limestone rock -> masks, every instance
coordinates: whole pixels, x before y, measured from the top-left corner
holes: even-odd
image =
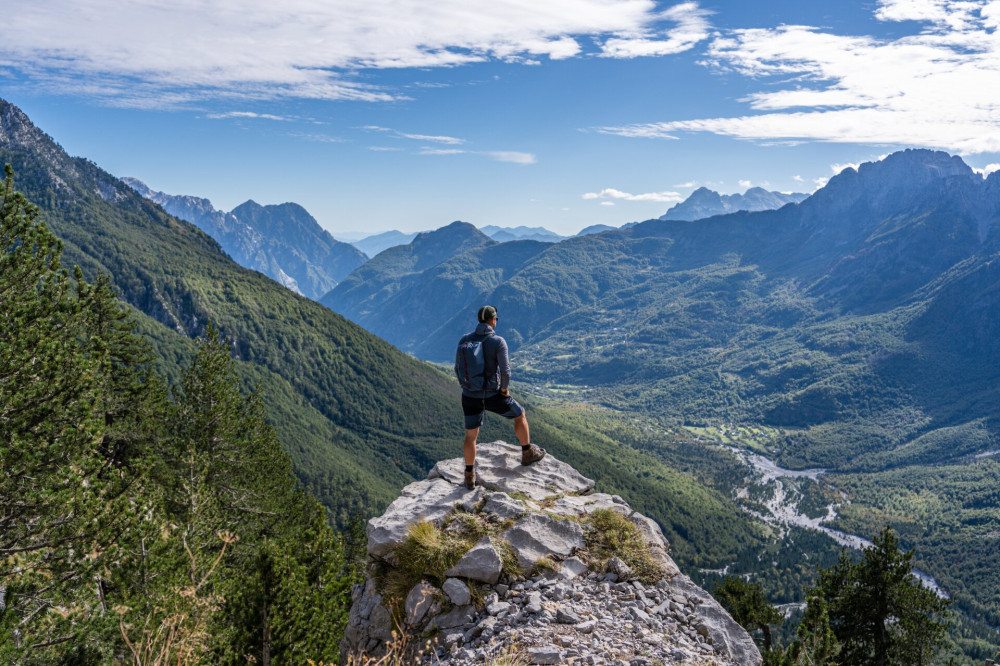
[[[413,658],[418,666],[476,666],[496,660],[516,647],[534,663],[629,664],[635,666],[685,661],[710,666],[760,666],[760,655],[747,633],[706,593],[681,574],[669,556],[669,547],[657,522],[634,511],[618,496],[592,492],[593,483],[551,455],[529,467],[520,466],[520,449],[498,442],[481,445],[478,460],[480,485],[471,491],[464,488],[462,458],[439,462],[426,480],[408,485],[383,515],[368,522],[369,570],[373,576],[395,565],[394,549],[405,540],[409,527],[422,519],[446,528],[446,538],[466,539],[468,534],[486,534],[440,579],[441,571],[424,571],[425,581],[415,580],[408,596],[403,601],[403,627],[394,627],[389,602],[381,597],[373,577],[352,590],[353,603],[341,647],[341,664],[354,652],[381,658],[394,628],[409,632],[419,645],[432,638],[426,653]],[[652,558],[667,574],[654,585],[633,578],[624,562],[612,560],[608,573],[589,569],[581,519],[599,509],[608,509],[628,518],[638,527]],[[510,547],[524,572],[504,572],[501,555]],[[549,558],[557,564],[556,571],[545,569],[532,576],[531,569],[540,558]],[[474,604],[469,582],[477,583],[478,605]],[[448,519],[457,509],[474,515]],[[430,581],[442,582],[441,592]]]
[[[396,547],[405,540],[409,526],[423,520],[430,522],[438,522],[451,512],[458,506],[471,509],[482,497],[485,491],[478,487],[470,491],[461,484],[457,486],[441,479],[426,481],[420,481],[409,484],[403,489],[399,498],[392,502],[383,515],[369,521],[367,530],[368,544],[368,553],[377,558],[384,558]]]
[[[601,509],[611,510],[626,516],[633,512],[620,496],[601,493],[592,493],[594,494],[580,496],[570,495],[556,499],[551,511],[562,515],[577,516],[587,515]]]
[[[560,664],[562,655],[560,650],[557,646],[551,645],[546,645],[541,647],[529,648],[528,653],[531,664]]]
[[[704,590],[693,583],[688,577],[681,574],[674,577],[670,583],[672,589],[682,593],[687,598],[695,601],[695,625],[700,634],[704,626],[704,633],[717,652],[729,655],[732,660],[741,664],[751,664],[760,658],[758,649],[746,631]]]
[[[594,481],[585,477],[572,467],[550,455],[530,466],[521,466],[520,461],[520,447],[498,442],[479,444],[477,451],[477,485],[491,491],[500,491],[509,495],[515,492],[523,493],[537,501],[561,494],[585,494],[593,491]],[[461,484],[464,479],[464,461],[460,458],[439,461],[429,474],[427,479],[443,479],[453,484]]]
[[[543,514],[529,514],[504,533],[503,537],[515,550],[521,568],[528,570],[541,558],[553,555],[566,558],[584,546],[583,531],[579,524],[566,520],[560,521]]]
[[[438,591],[435,587],[425,581],[421,581],[411,589],[406,598],[404,606],[407,624],[415,625],[421,622],[433,603],[435,595]]]
[[[494,492],[487,495],[487,501],[483,508],[483,512],[491,515],[495,515],[505,520],[516,519],[528,512],[526,506],[519,501],[502,492]]]
[[[467,584],[456,578],[448,578],[442,586],[442,590],[451,602],[457,606],[463,606],[471,603],[471,595]]]
[[[491,584],[497,584],[502,568],[502,560],[487,536],[483,537],[474,547],[467,552],[456,565],[445,572],[446,577],[463,577]]]

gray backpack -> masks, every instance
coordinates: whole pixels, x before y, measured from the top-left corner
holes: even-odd
[[[487,385],[485,361],[485,342],[489,336],[481,336],[473,334],[465,337],[460,341],[456,355],[456,369],[462,389],[472,393],[481,392],[485,393]]]

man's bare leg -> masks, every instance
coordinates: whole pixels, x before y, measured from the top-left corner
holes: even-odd
[[[479,427],[475,429],[466,430],[463,449],[465,464],[468,466],[475,464],[476,454],[476,444],[479,431]]]
[[[526,414],[522,413],[520,416],[514,419],[514,425],[515,433],[522,447],[530,444],[530,435],[529,426],[526,418]]]

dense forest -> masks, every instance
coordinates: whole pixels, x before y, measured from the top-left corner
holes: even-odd
[[[61,267],[61,244],[37,218],[37,209],[14,191],[10,166],[4,181],[0,241],[0,443],[4,472],[0,482],[0,662],[16,664],[127,663],[302,663],[306,657],[334,660],[359,569],[360,534],[345,537],[333,531],[320,504],[296,486],[289,459],[266,420],[259,394],[242,392],[229,345],[212,326],[198,342],[196,357],[174,389],[153,369],[151,345],[137,334],[135,321],[101,274],[91,283]]]

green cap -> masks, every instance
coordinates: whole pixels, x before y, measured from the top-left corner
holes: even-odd
[[[478,311],[477,316],[479,323],[484,323],[492,320],[498,316],[497,309],[493,306],[487,305],[482,307]]]

